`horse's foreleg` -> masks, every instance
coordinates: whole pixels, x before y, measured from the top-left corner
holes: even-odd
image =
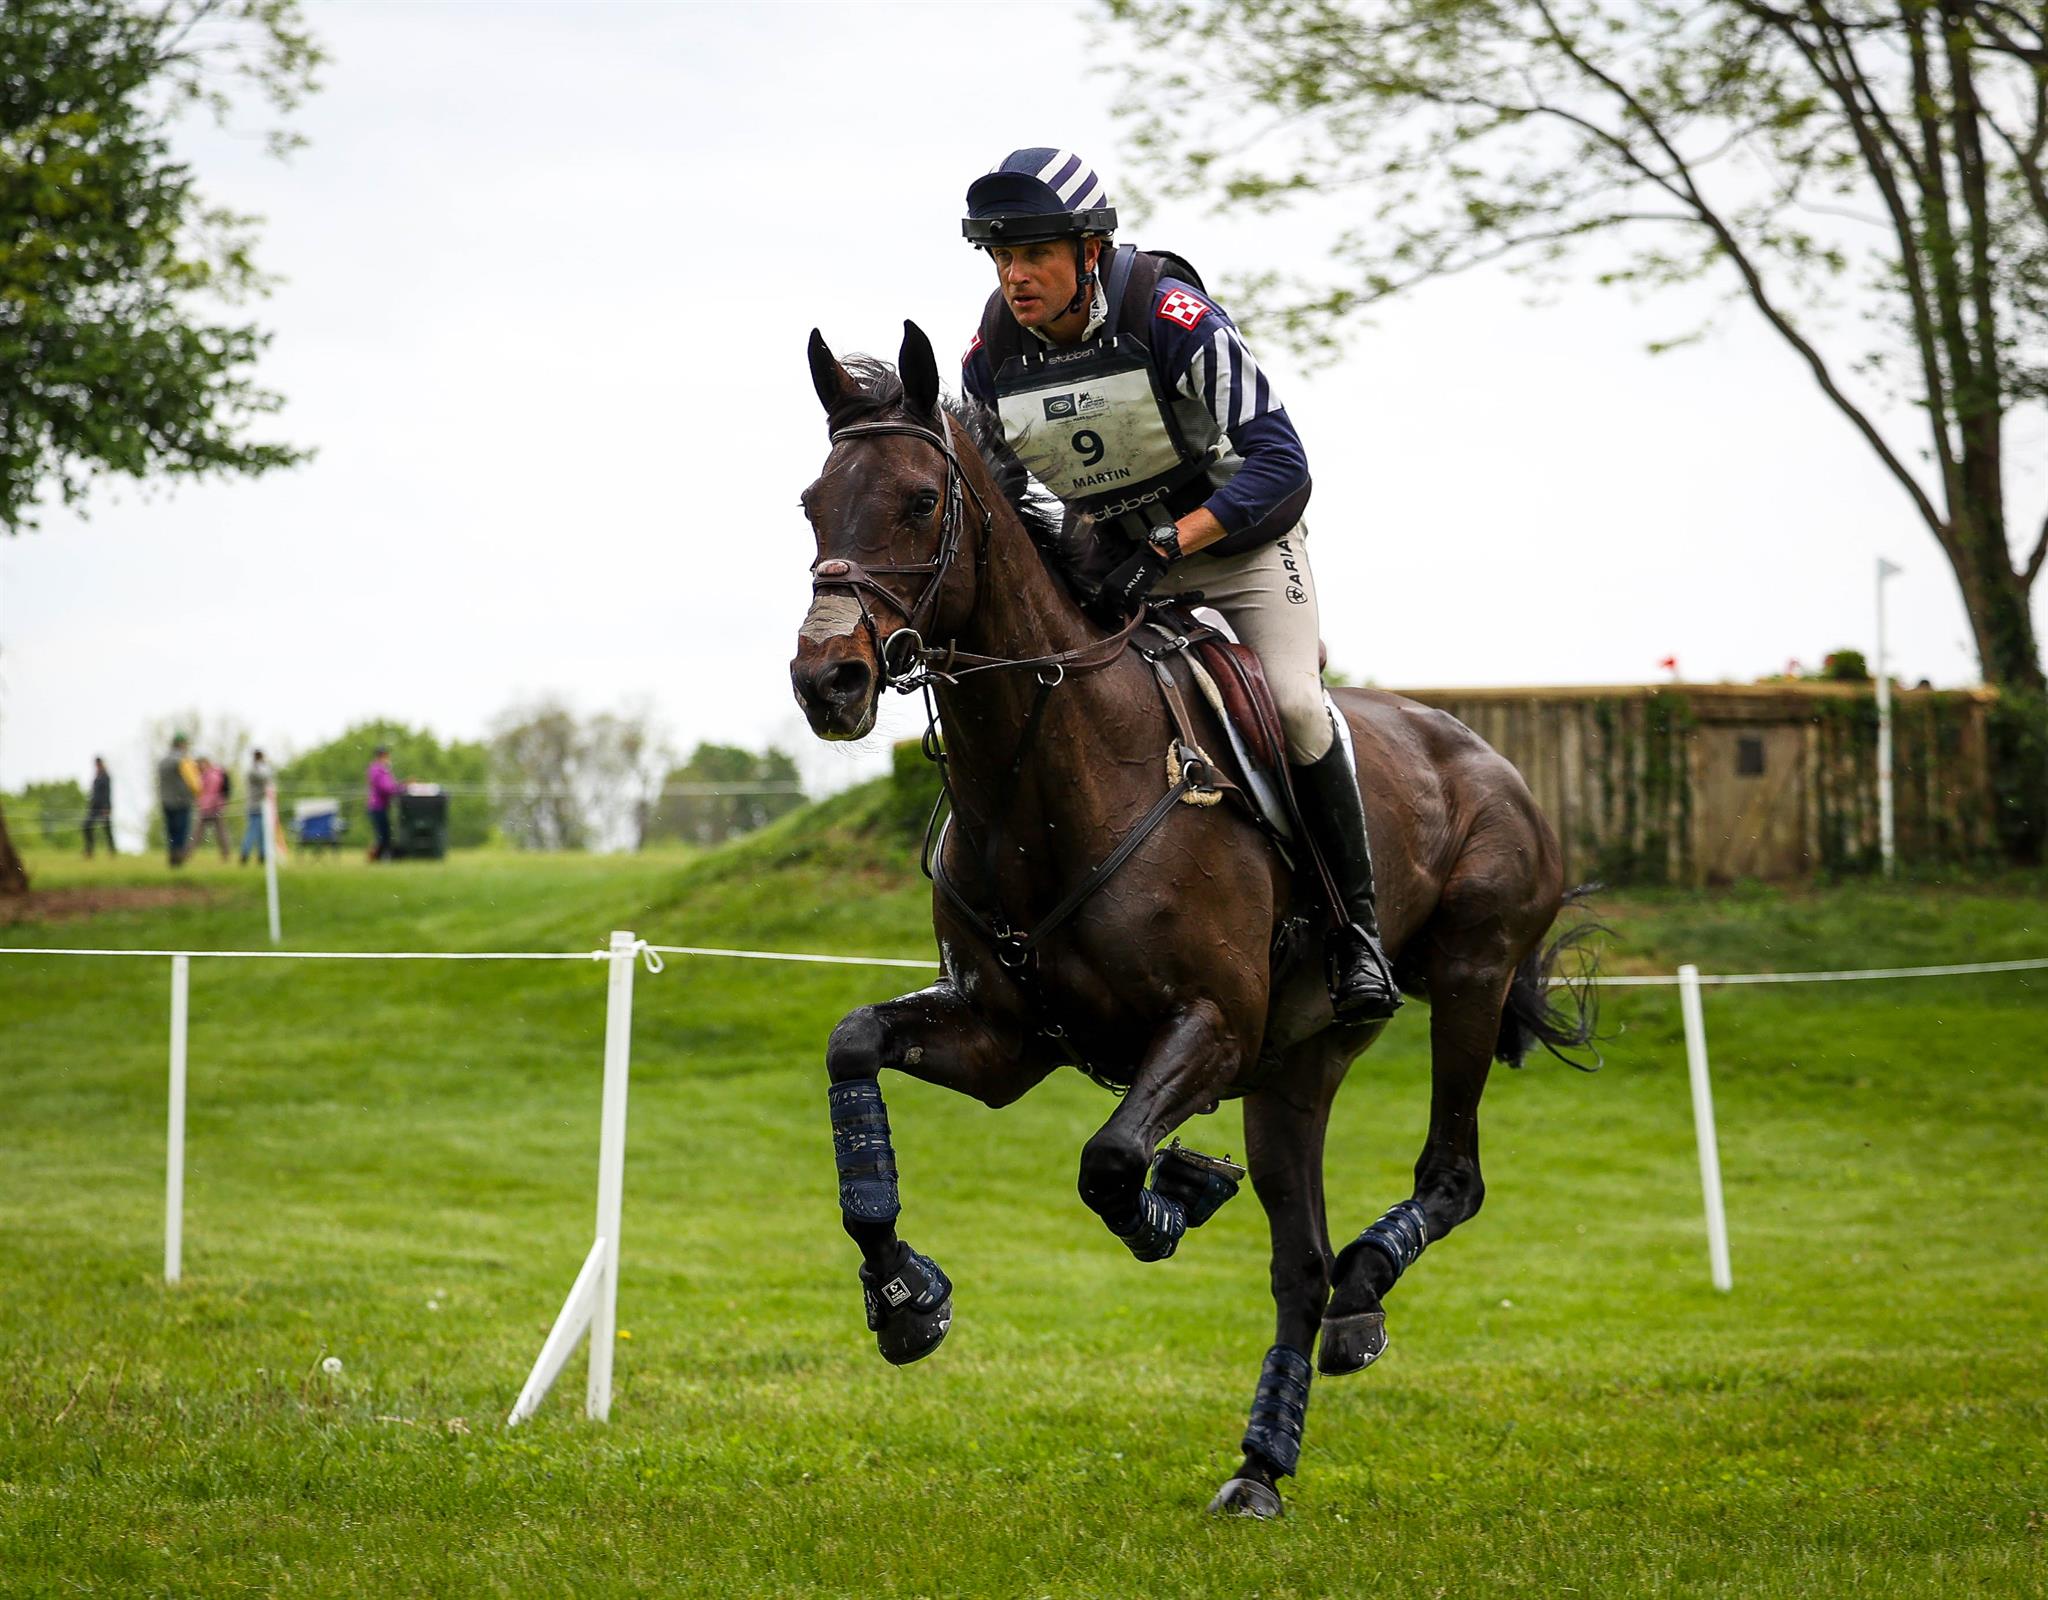
[[[1083,1200],[1141,1261],[1170,1257],[1189,1223],[1181,1202],[1144,1185],[1158,1142],[1193,1115],[1215,1104],[1235,1076],[1243,1054],[1217,1006],[1204,998],[1177,1012],[1153,1038],[1132,1085],[1105,1126],[1083,1146],[1078,1186]]]
[[[1278,1479],[1296,1471],[1304,1427],[1310,1378],[1309,1354],[1329,1295],[1332,1255],[1325,1217],[1322,1174],[1324,1138],[1331,1098],[1348,1062],[1348,1052],[1310,1046],[1299,1053],[1317,1068],[1308,1081],[1253,1092],[1243,1101],[1247,1159],[1254,1187],[1268,1216],[1272,1247],[1271,1283],[1276,1312],[1275,1341],[1265,1356],[1242,1446],[1243,1462],[1211,1503],[1211,1511],[1264,1518],[1281,1513]]]
[[[827,1049],[828,1090],[843,1225],[864,1256],[860,1274],[868,1325],[886,1359],[902,1365],[929,1353],[943,1339],[951,1320],[951,1283],[937,1264],[898,1239],[895,1224],[901,1208],[895,1153],[878,1074],[885,1067],[977,1097],[993,1107],[1011,1103],[1044,1077],[1051,1066],[1028,1059],[1021,1033],[1007,1030],[970,1008],[947,982],[848,1014],[834,1031]]]
[[[1331,1375],[1355,1372],[1372,1363],[1387,1347],[1382,1299],[1425,1248],[1477,1213],[1484,1197],[1478,1154],[1478,1107],[1489,1072],[1513,965],[1500,962],[1439,959],[1430,966],[1432,1085],[1430,1123],[1411,1198],[1394,1206],[1349,1244],[1336,1260],[1334,1288],[1318,1349],[1318,1369]]]

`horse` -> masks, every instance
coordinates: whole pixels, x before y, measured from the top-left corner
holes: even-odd
[[[851,1011],[831,1032],[825,1060],[843,1226],[860,1251],[865,1318],[885,1359],[904,1365],[933,1351],[952,1323],[952,1281],[896,1234],[900,1187],[879,1075],[887,1068],[1003,1108],[1069,1063],[1120,1093],[1114,1111],[1080,1151],[1079,1196],[1141,1260],[1163,1259],[1233,1193],[1245,1169],[1160,1144],[1189,1118],[1241,1098],[1248,1176],[1269,1220],[1275,1337],[1256,1384],[1240,1462],[1209,1509],[1264,1518],[1283,1511],[1278,1481],[1297,1470],[1314,1352],[1323,1375],[1361,1371],[1386,1348],[1384,1299],[1425,1248],[1477,1214],[1483,1197],[1476,1112],[1493,1060],[1518,1065],[1536,1042],[1559,1054],[1594,1037],[1585,988],[1553,998],[1552,972],[1583,928],[1545,941],[1566,902],[1559,844],[1516,769],[1450,715],[1375,689],[1336,689],[1366,799],[1384,939],[1402,990],[1429,1003],[1432,1107],[1411,1195],[1334,1252],[1323,1202],[1325,1124],[1347,1069],[1388,1024],[1335,1021],[1290,864],[1237,805],[1162,804],[1162,757],[1186,746],[1133,625],[1111,634],[1089,620],[1046,552],[1060,526],[985,412],[944,403],[930,341],[908,321],[897,365],[837,358],[814,329],[809,364],[831,437],[824,469],[800,497],[816,539],[812,600],[790,668],[795,694],[815,735],[849,741],[870,732],[883,687],[924,688],[936,706],[927,752],[942,758],[952,822],[927,853],[943,976],[928,988]]]

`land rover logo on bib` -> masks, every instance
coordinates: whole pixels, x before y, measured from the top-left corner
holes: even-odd
[[[1043,402],[1044,414],[1047,420],[1058,420],[1071,418],[1076,415],[1076,400],[1074,394],[1046,397]]]

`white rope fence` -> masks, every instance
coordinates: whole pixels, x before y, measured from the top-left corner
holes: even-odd
[[[508,1427],[532,1415],[585,1334],[591,1339],[585,1414],[599,1421],[609,1417],[615,1337],[626,1118],[635,969],[644,962],[651,975],[664,971],[664,956],[937,971],[938,959],[653,944],[628,931],[614,931],[605,949],[578,951],[314,951],[0,946],[0,957],[169,959],[171,972],[164,1279],[173,1286],[181,1280],[190,967],[194,960],[459,962],[605,962],[608,972],[595,1238],[508,1418]],[[1708,1236],[1711,1279],[1719,1291],[1733,1289],[1708,1062],[1701,991],[1704,987],[1946,977],[2048,970],[2048,957],[2002,961],[1833,971],[1703,974],[1688,963],[1673,974],[1628,974],[1552,981],[1600,987],[1678,987],[1680,993]]]

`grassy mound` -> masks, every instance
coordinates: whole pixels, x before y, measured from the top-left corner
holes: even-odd
[[[601,965],[195,962],[185,1285],[160,1285],[166,963],[0,956],[0,1592],[68,1593],[917,1595],[1364,1594],[2036,1595],[2046,1587],[2048,1379],[2040,1354],[2048,1281],[2042,974],[1708,993],[1737,1292],[1708,1288],[1679,1017],[1669,990],[1610,991],[1607,1070],[1497,1072],[1484,1107],[1488,1208],[1419,1263],[1391,1302],[1392,1352],[1363,1377],[1315,1383],[1302,1473],[1279,1525],[1214,1524],[1200,1510],[1228,1467],[1270,1328],[1265,1222],[1247,1193],[1161,1266],[1132,1263],[1073,1194],[1076,1154],[1111,1102],[1070,1073],[1001,1114],[892,1077],[908,1236],[956,1277],[958,1322],[941,1352],[900,1372],[873,1354],[837,1214],[820,1062],[825,1035],[847,1008],[913,985],[916,973],[683,959],[638,982],[617,1395],[608,1426],[582,1420],[580,1359],[530,1426],[501,1423],[591,1237],[604,979]],[[284,882],[287,941],[298,949],[597,949],[614,926],[664,942],[919,955],[932,948],[907,796],[887,781],[813,807],[721,852],[621,858],[463,857],[438,865],[295,862]],[[2038,880],[1609,898],[1617,970],[1845,967],[2043,954],[2048,939]],[[156,862],[41,859],[38,883],[98,910],[0,926],[0,945],[244,948],[264,939],[257,874],[198,864],[174,881]],[[1355,1070],[1331,1129],[1328,1205],[1341,1237],[1405,1194],[1426,1117],[1428,1012],[1412,1007]],[[1185,1130],[1202,1149],[1243,1150],[1236,1108]]]

